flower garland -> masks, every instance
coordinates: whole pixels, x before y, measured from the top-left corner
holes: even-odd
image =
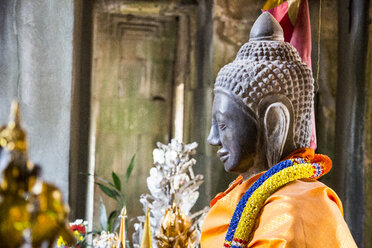
[[[85,247],[84,239],[86,236],[87,232],[86,232],[88,224],[88,222],[81,219],[78,219],[74,221],[76,222],[69,223],[70,230],[73,232],[75,238],[77,243],[73,246],[78,248],[81,247]],[[69,247],[61,236],[60,236],[57,242],[57,244],[56,248],[69,248],[70,246]]]
[[[274,166],[259,178],[249,189],[243,196],[237,205],[230,223],[223,247],[228,247],[235,248],[246,247],[250,239],[257,218],[265,202],[269,196],[288,183],[303,178],[309,178],[316,179],[325,174],[331,169],[331,161],[327,156],[321,155],[315,155],[314,159],[312,160],[300,158],[290,159],[283,161]]]

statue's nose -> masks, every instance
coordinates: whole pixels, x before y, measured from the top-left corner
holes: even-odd
[[[210,132],[208,138],[208,143],[213,146],[221,146],[220,136],[219,135],[218,128],[214,125],[212,124]]]

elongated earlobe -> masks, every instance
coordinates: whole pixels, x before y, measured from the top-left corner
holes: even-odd
[[[268,164],[269,168],[279,162],[283,155],[286,155],[287,151],[291,151],[294,149],[293,132],[293,107],[290,101],[286,97],[279,95],[272,95],[262,101],[260,104],[260,111],[259,113],[261,121],[261,125],[263,129],[263,138],[265,143],[266,151],[266,157]]]
[[[280,160],[288,134],[290,120],[290,116],[289,112],[287,108],[284,104],[280,103],[273,103],[268,107],[264,117],[264,128],[265,142],[267,146],[267,155],[266,155],[269,166],[270,167],[276,164]]]

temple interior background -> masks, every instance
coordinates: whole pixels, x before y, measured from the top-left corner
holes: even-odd
[[[200,209],[208,205],[213,196],[227,187],[235,177],[226,173],[213,148],[206,143],[210,127],[213,95],[213,83],[219,69],[233,59],[242,44],[248,41],[250,28],[260,13],[264,0],[172,0],[130,1],[100,0],[94,1],[2,0],[0,6],[0,120],[3,125],[7,122],[10,103],[16,97],[20,102],[23,124],[28,134],[31,160],[42,166],[44,179],[57,185],[62,191],[71,208],[71,219],[82,218],[92,214],[97,218],[100,194],[88,179],[87,173],[95,173],[103,177],[110,177],[112,171],[123,177],[132,155],[136,154],[135,165],[128,187],[128,216],[133,217],[143,214],[138,196],[147,191],[146,179],[152,166],[152,153],[157,141],[167,143],[174,137],[187,143],[198,141],[195,171],[204,175],[205,179],[196,208]],[[372,7],[367,0],[350,1],[351,9],[346,2],[329,0],[315,1],[309,0],[312,40],[312,67],[317,89],[315,109],[318,144],[317,153],[327,154],[334,161],[333,170],[322,181],[334,189],[343,201],[346,220],[359,247],[372,247],[370,235],[372,228],[372,27]]]

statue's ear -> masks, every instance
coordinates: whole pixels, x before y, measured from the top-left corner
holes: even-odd
[[[293,106],[287,97],[280,95],[268,95],[260,102],[258,110],[259,110],[259,117],[261,121],[261,126],[263,130],[263,138],[265,143],[266,149],[266,156],[269,167],[271,167],[280,161],[281,157],[289,151],[287,150],[292,151],[294,148],[293,135]]]

